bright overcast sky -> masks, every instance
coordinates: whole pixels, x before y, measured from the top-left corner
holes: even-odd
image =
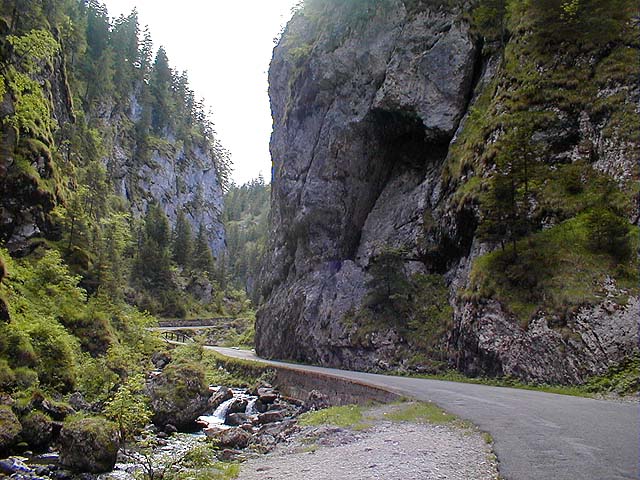
[[[262,173],[268,182],[271,177],[271,163],[268,146],[272,125],[267,90],[267,72],[274,45],[273,40],[291,15],[291,9],[299,0],[104,0],[111,17],[130,13],[134,6],[138,10],[141,29],[148,25],[152,34],[155,50],[161,45],[166,49],[171,65],[175,69],[188,71],[191,86],[198,98],[204,98],[207,105],[212,108],[218,138],[231,153],[234,166],[233,180],[240,185]]]

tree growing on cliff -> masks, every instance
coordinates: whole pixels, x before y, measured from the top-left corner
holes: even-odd
[[[186,217],[183,209],[180,209],[177,215],[176,224],[173,235],[173,260],[181,267],[186,268],[190,266],[194,249],[194,240],[191,225]]]
[[[413,293],[413,285],[407,278],[404,271],[404,259],[407,254],[404,250],[390,248],[384,250],[373,259],[368,269],[369,278],[365,284],[368,290],[364,305],[374,313],[386,319],[390,319],[402,323],[407,315]]]
[[[149,205],[139,236],[137,256],[134,269],[134,274],[138,281],[151,290],[159,291],[167,289],[171,284],[170,237],[170,227],[166,215],[159,204],[153,203]]]
[[[193,260],[193,268],[202,272],[206,272],[211,276],[214,272],[215,262],[208,241],[205,227],[201,223],[195,242]]]
[[[534,130],[531,123],[522,116],[514,121],[520,122],[502,135],[496,146],[495,171],[488,183],[488,187],[481,198],[481,220],[478,231],[480,238],[486,241],[499,242],[503,250],[506,243],[511,243],[513,255],[517,257],[517,240],[529,234],[532,228],[531,219],[534,192],[532,179],[534,178],[537,167],[536,161],[540,152],[538,147],[532,140]]]

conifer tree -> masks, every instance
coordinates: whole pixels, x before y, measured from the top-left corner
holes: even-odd
[[[189,267],[194,248],[193,235],[191,226],[184,213],[183,209],[180,209],[177,214],[176,225],[174,230],[173,251],[173,259],[176,263],[184,268]]]
[[[171,277],[170,246],[170,227],[166,215],[158,203],[152,203],[148,207],[139,241],[139,249],[134,272],[136,278],[149,288],[157,291],[166,289],[170,285]]]
[[[172,99],[171,90],[173,78],[166,53],[163,47],[160,47],[156,55],[151,75],[150,83],[152,112],[152,123],[153,131],[158,134],[162,134],[164,130],[172,126]]]
[[[197,270],[211,274],[214,272],[214,259],[208,243],[205,227],[201,224],[199,228],[195,243],[193,261],[193,267]]]

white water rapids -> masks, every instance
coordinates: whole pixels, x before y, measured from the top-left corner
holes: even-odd
[[[197,419],[197,423],[204,426],[205,429],[214,426],[221,428],[231,428],[225,424],[229,411],[234,402],[241,400],[247,400],[248,402],[244,413],[248,415],[257,415],[256,403],[259,398],[247,394],[245,390],[239,389],[232,389],[234,396],[220,404],[212,413],[201,416]]]

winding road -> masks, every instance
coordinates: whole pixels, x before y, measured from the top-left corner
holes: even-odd
[[[639,405],[635,403],[622,403],[509,388],[382,375],[295,364],[261,359],[251,352],[221,347],[207,347],[227,356],[257,361],[272,365],[305,371],[311,371],[367,383],[424,401],[431,401],[462,418],[470,421],[493,436],[502,476],[507,480],[636,480],[639,476]]]

